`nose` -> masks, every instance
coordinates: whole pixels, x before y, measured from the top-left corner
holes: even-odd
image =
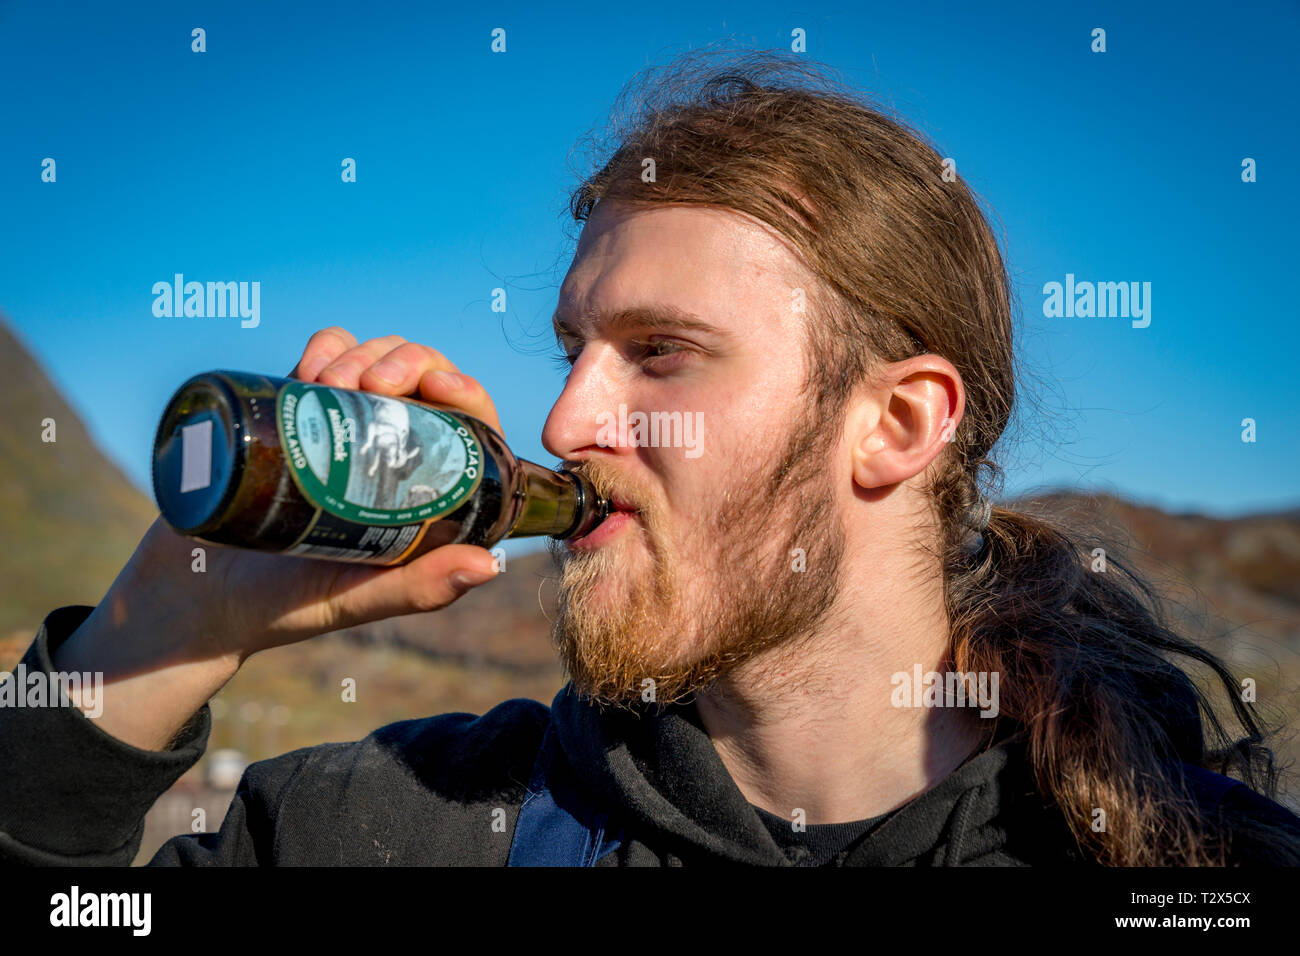
[[[607,418],[618,414],[618,387],[613,368],[617,356],[609,345],[591,341],[581,351],[571,370],[563,390],[550,411],[541,436],[544,447],[552,454],[565,462],[577,462],[600,454],[618,454],[625,451],[613,444],[601,445],[603,423]]]

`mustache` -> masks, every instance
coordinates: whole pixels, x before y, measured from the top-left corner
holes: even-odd
[[[645,513],[656,509],[654,496],[646,489],[640,487],[613,468],[601,462],[586,461],[573,464],[564,463],[564,469],[588,479],[600,496],[610,500],[617,508]]]

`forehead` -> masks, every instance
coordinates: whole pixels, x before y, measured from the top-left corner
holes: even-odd
[[[560,291],[556,317],[568,322],[632,306],[653,305],[709,315],[714,322],[747,319],[750,324],[760,315],[789,316],[796,288],[806,288],[809,278],[797,253],[785,238],[746,214],[714,206],[657,204],[641,206],[605,201],[599,203],[583,230],[575,256]]]

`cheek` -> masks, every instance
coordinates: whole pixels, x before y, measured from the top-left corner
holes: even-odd
[[[687,458],[683,449],[672,449],[672,458],[667,464],[669,474],[671,518],[688,534],[708,528],[721,513],[749,507],[753,502],[736,500],[744,488],[751,487],[754,477],[770,468],[770,437],[753,429],[750,421],[737,421],[733,415],[724,420],[712,419],[705,415],[699,457]]]
[[[682,412],[681,447],[648,448],[650,468],[660,473],[667,512],[665,519],[687,536],[693,527],[724,510],[749,505],[727,498],[727,492],[752,484],[756,477],[771,470],[794,421],[803,417],[789,399],[796,394],[798,369],[777,365],[755,367],[746,361],[730,365],[726,374],[711,375],[706,387],[693,386],[638,397],[647,401],[639,407]]]

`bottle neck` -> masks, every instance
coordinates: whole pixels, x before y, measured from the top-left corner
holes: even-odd
[[[546,535],[561,539],[575,537],[588,533],[608,515],[609,503],[598,495],[588,479],[570,472],[558,472],[519,458],[518,465],[523,474],[522,491],[524,498],[519,514],[507,537]]]

